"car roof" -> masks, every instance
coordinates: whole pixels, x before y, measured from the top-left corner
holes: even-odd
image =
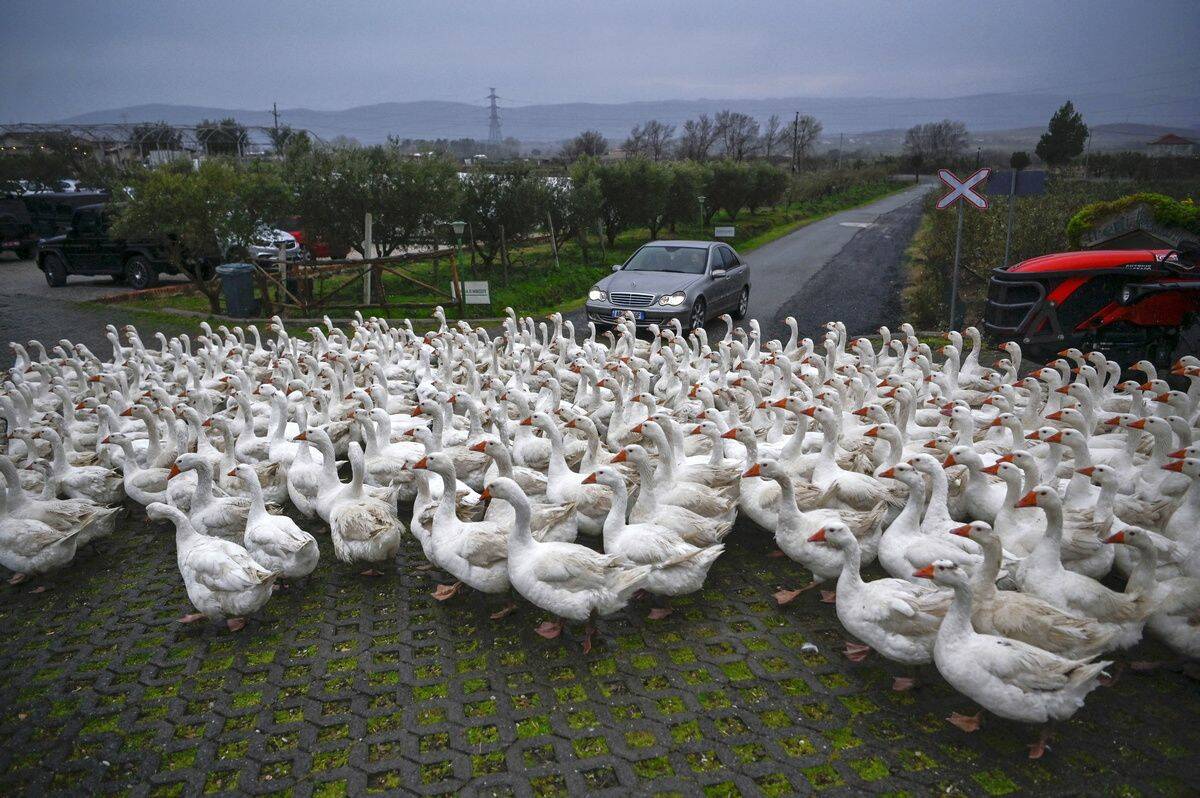
[[[706,248],[720,244],[723,242],[718,242],[695,240],[662,240],[646,243],[644,247],[679,247]]]

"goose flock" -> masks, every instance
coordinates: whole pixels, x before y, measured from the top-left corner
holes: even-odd
[[[234,632],[282,586],[303,589],[325,547],[292,517],[328,534],[332,556],[371,577],[393,572],[408,533],[444,580],[432,594],[442,602],[470,592],[500,619],[527,601],[551,616],[536,632],[553,639],[571,622],[584,624],[583,650],[590,651],[595,620],[642,601],[654,620],[671,614],[670,598],[700,590],[741,515],[740,535],[768,534],[812,579],[774,594],[784,606],[816,587],[850,636],[844,655],[855,662],[875,653],[908,669],[892,688],[913,689],[918,667],[930,663],[961,693],[997,716],[1043,726],[1030,756],[1042,756],[1048,722],[1070,717],[1098,684],[1116,681],[1123,655],[1148,630],[1182,658],[1200,658],[1200,361],[1188,355],[1173,365],[1179,391],[1144,360],[1131,367],[1145,379],[1122,381],[1122,368],[1099,352],[1063,351],[1058,359],[1030,372],[1016,343],[1003,344],[1004,359],[984,367],[978,330],[969,328],[935,351],[906,324],[873,342],[830,322],[819,342],[800,337],[792,318],[788,340],[765,340],[756,321],[711,340],[706,331],[654,326],[639,340],[632,317],[580,341],[560,314],[541,324],[509,310],[500,335],[446,320],[439,307],[434,332],[359,315],[344,332],[329,321],[297,338],[277,319],[265,329],[201,325],[204,334],[144,342],[133,326],[107,328],[114,355],[106,360],[79,343],[11,345],[16,358],[0,393],[7,433],[0,461],[0,561],[16,583],[70,565],[81,545],[104,546],[128,500],[175,528],[178,569],[195,612],[179,620],[224,623]],[[965,731],[977,729],[982,715],[953,714],[949,720]],[[874,561],[889,575],[866,581],[861,570]]]

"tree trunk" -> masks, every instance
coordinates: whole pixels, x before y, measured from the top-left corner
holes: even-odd
[[[580,248],[584,264],[587,265],[590,261],[587,238],[584,230],[582,226],[578,226],[576,230],[577,241]]]

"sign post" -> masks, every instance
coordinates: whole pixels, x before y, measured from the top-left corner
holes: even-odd
[[[1008,267],[1011,257],[1011,241],[1015,220],[1016,199],[1023,196],[1042,195],[1045,191],[1045,171],[1027,171],[1015,170],[993,173],[985,190],[989,195],[1006,196],[1008,203],[1008,213],[1005,243],[1004,266]]]
[[[964,203],[968,203],[980,210],[985,210],[989,207],[988,200],[974,188],[987,179],[991,172],[989,168],[983,167],[962,181],[947,169],[939,169],[939,178],[951,190],[937,201],[936,209],[943,210],[957,204],[957,228],[950,300],[950,325],[953,330],[960,325],[958,317],[958,287],[961,255]]]

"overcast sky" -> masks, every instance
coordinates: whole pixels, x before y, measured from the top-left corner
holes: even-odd
[[[674,0],[511,2],[500,0],[431,0],[427,2],[159,0],[4,0],[0,39],[0,121],[47,121],[99,109],[146,103],[171,103],[235,108],[304,107],[331,110],[375,102],[435,99],[480,103],[492,84],[508,105],[570,101],[610,102],[681,98],[751,98],[775,96],[942,96],[1035,90],[1093,95],[1110,90],[1149,92],[1149,98],[1197,94],[1200,59],[1200,4],[1195,0],[1019,0],[996,3],[970,0],[818,0]]]

